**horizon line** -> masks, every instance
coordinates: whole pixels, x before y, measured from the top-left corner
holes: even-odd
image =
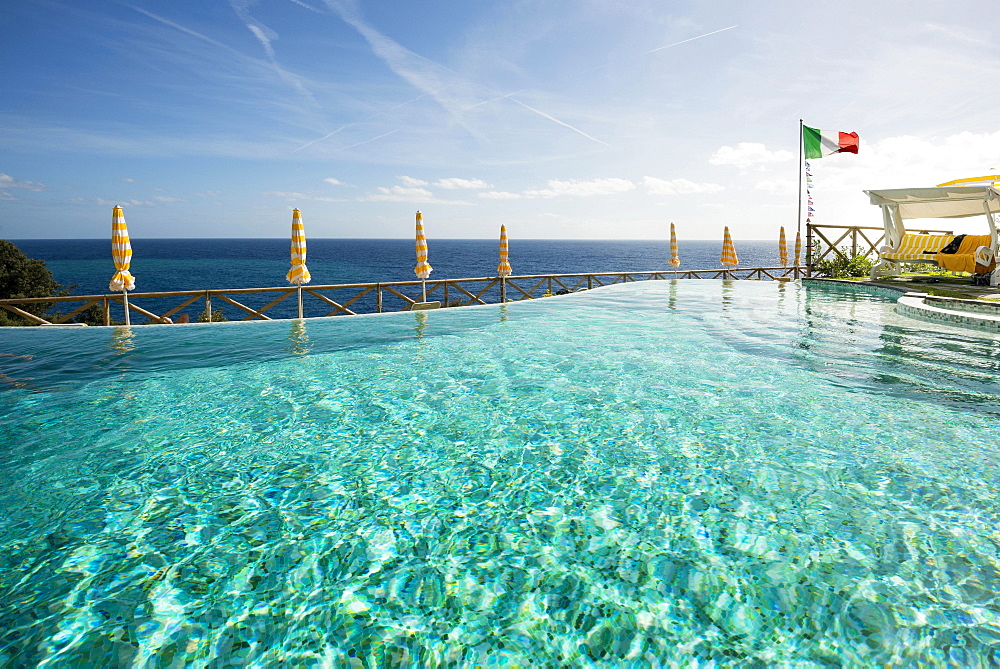
[[[508,237],[508,241],[531,241],[564,242],[584,241],[591,242],[670,242],[669,237],[644,238],[556,238]],[[155,237],[136,238],[130,235],[130,241],[169,241],[173,240],[180,241],[249,240],[289,241],[290,237]],[[405,241],[414,242],[414,237],[384,237],[311,237],[307,236],[307,240],[344,241]],[[56,238],[1,238],[7,241],[52,242],[60,241],[65,242],[107,240],[110,244],[110,236],[104,237]],[[498,237],[469,238],[441,237],[441,238],[427,238],[428,243],[435,241],[498,241]],[[685,241],[721,241],[721,237],[701,238],[678,237],[678,243]],[[754,241],[773,241],[777,242],[777,238],[753,239],[734,238],[734,241],[756,242]]]

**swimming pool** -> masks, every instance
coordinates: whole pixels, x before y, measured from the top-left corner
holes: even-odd
[[[1000,376],[1000,339],[905,319],[882,297],[793,284],[689,280],[645,282],[508,305],[292,322],[105,328],[6,330],[0,333],[0,431],[0,664],[138,666],[286,665],[291,666],[603,666],[789,664],[798,666],[885,663],[987,666],[1000,660],[1000,473],[997,381]]]

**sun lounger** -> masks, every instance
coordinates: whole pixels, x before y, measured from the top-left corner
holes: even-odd
[[[881,261],[876,268],[882,270],[890,269],[898,271],[901,264],[922,263],[938,266],[952,272],[982,273],[992,271],[996,266],[990,246],[991,242],[991,235],[965,235],[960,241],[959,247],[955,253],[946,253],[940,252],[955,240],[956,235],[935,235],[906,233],[902,237],[897,248],[883,246],[880,252]],[[873,268],[873,276],[877,273]]]
[[[1000,283],[1000,271],[996,267],[996,256],[1000,254],[1000,236],[994,216],[1000,213],[1000,190],[986,186],[941,186],[932,188],[898,189],[864,192],[870,197],[871,203],[880,207],[883,215],[885,245],[880,250],[880,261],[872,268],[871,279],[875,280],[880,276],[901,274],[904,264],[919,263],[932,264],[952,272],[967,272],[977,275],[974,280],[993,285]],[[942,219],[963,218],[985,215],[990,235],[964,235],[958,240],[955,235],[914,234],[906,231],[904,221],[910,219]]]

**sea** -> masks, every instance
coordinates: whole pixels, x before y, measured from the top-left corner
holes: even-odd
[[[132,239],[131,271],[136,281],[135,292],[157,292],[190,290],[256,288],[288,285],[285,278],[289,266],[290,239]],[[514,275],[670,270],[669,240],[510,240],[509,259]],[[311,285],[405,281],[414,281],[415,252],[413,239],[309,239],[306,264],[312,276]],[[73,240],[11,240],[29,257],[43,260],[55,279],[73,295],[108,294],[108,283],[115,271],[108,238]],[[498,260],[498,240],[430,240],[429,261],[433,268],[431,279],[451,279],[496,276]],[[679,240],[680,270],[704,270],[720,268],[721,241]],[[779,267],[777,239],[734,242],[740,260],[739,267]],[[276,317],[290,317],[279,309]]]

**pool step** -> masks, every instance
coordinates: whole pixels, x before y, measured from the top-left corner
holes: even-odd
[[[935,296],[920,292],[908,292],[898,299],[896,309],[898,313],[917,319],[979,329],[1000,333],[1000,303]]]

